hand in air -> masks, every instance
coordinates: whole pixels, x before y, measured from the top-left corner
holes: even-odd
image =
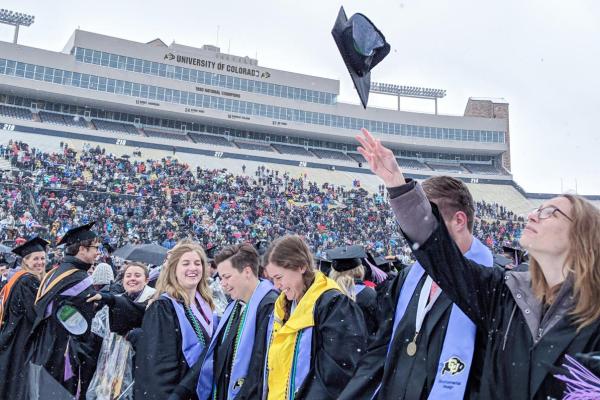
[[[380,178],[388,188],[400,186],[406,183],[399,165],[392,151],[381,144],[380,140],[374,138],[366,128],[361,129],[363,136],[356,134],[356,139],[362,144],[358,148],[359,153],[366,159],[372,172]]]

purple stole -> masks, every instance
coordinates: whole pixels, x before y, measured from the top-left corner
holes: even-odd
[[[272,282],[262,279],[253,293],[246,307],[244,321],[240,321],[243,325],[237,348],[241,350],[236,353],[232,362],[229,386],[227,389],[227,398],[232,399],[236,397],[243,385],[244,380],[247,375],[255,339],[257,313],[259,305],[263,299],[273,288]],[[238,301],[230,303],[226,309],[213,336],[205,358],[204,359],[197,387],[197,393],[200,400],[207,400],[211,398],[214,387],[214,352],[218,339],[219,334],[229,319]],[[237,331],[229,333],[235,335]],[[218,390],[225,390],[225,388],[218,388]]]
[[[168,294],[163,293],[162,296],[169,299],[173,304],[181,330],[182,340],[182,351],[187,363],[190,368],[196,363],[205,347],[198,337],[192,325],[185,314],[185,310],[182,304]],[[194,315],[201,325],[203,332],[208,340],[211,337],[214,325],[212,311],[204,299],[196,292],[196,299],[200,305],[200,311],[193,302],[190,308]]]

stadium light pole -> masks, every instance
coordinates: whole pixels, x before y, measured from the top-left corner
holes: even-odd
[[[19,31],[20,26],[29,26],[34,23],[35,17],[32,15],[12,11],[5,9],[0,9],[0,23],[1,23],[15,27],[13,41],[14,44],[17,44]]]

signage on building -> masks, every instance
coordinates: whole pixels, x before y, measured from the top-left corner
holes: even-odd
[[[169,61],[173,61],[181,64],[185,64],[218,71],[228,72],[240,75],[249,76],[257,78],[268,79],[272,75],[268,72],[257,69],[223,63],[209,60],[186,56],[178,55],[171,53],[166,53],[163,59]]]

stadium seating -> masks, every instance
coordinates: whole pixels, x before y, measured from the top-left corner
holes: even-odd
[[[264,144],[253,142],[237,141],[236,139],[235,144],[241,149],[259,151],[274,152],[275,150],[273,148],[266,144]]]
[[[181,132],[182,133],[173,132],[159,131],[144,129],[144,133],[145,132],[147,136],[152,137],[168,139],[182,141],[190,141],[190,139],[185,133]]]
[[[12,118],[20,119],[25,120],[32,120],[33,118],[32,113],[29,109],[4,105],[0,105],[0,115]]]
[[[91,120],[97,130],[102,130],[117,133],[122,133],[136,135],[140,135],[136,127],[132,125],[127,123],[114,122],[103,120],[93,119]]]
[[[237,146],[223,137],[209,134],[199,133],[193,132],[189,132],[189,136],[191,137],[194,142],[202,144],[215,145],[220,146],[233,147]]]
[[[345,154],[339,151],[330,150],[322,149],[311,148],[311,151],[318,157],[322,159],[329,159],[350,162],[355,161],[349,157]]]
[[[492,165],[482,164],[462,164],[466,169],[473,173],[480,174],[502,174],[502,173],[499,169]]]
[[[347,155],[357,162],[362,163],[366,163],[366,161],[364,157],[361,154],[357,153],[347,153]]]
[[[427,165],[432,169],[438,171],[449,172],[458,173],[462,173],[466,172],[460,165],[456,164],[448,164],[434,163],[428,162]]]
[[[56,113],[49,112],[45,111],[39,111],[38,115],[41,121],[41,122],[53,124],[57,125],[61,125],[87,128],[87,124],[83,118],[79,116],[67,115]]]
[[[281,153],[286,154],[302,156],[307,157],[316,157],[311,152],[300,146],[288,145],[277,143],[278,144],[273,143],[271,146]]]
[[[401,167],[411,169],[430,170],[430,168],[425,164],[413,159],[397,158],[398,163]]]

